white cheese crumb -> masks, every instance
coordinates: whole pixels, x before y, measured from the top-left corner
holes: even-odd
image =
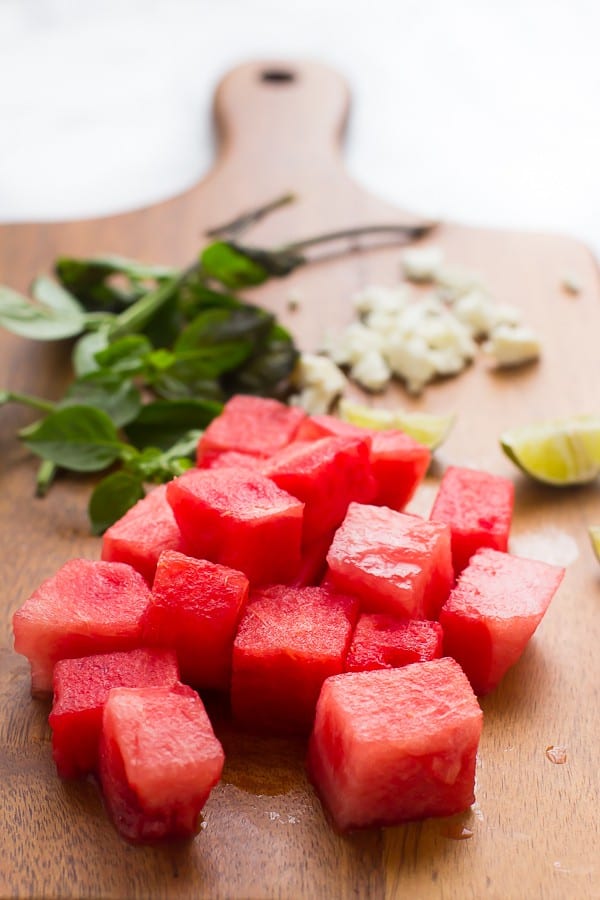
[[[539,338],[531,328],[522,325],[516,326],[500,325],[492,331],[489,341],[484,345],[484,351],[492,357],[498,367],[515,367],[538,359],[541,351]]]
[[[408,250],[402,255],[402,268],[405,278],[412,282],[423,283],[435,280],[443,261],[443,254],[440,248],[435,246],[430,246],[421,248]]]
[[[314,354],[302,353],[293,375],[295,385],[300,391],[289,399],[292,404],[304,408],[309,414],[316,415],[327,413],[335,400],[346,388],[347,380],[342,372],[333,361],[325,356]]]
[[[390,381],[392,374],[391,370],[381,353],[375,350],[370,350],[363,355],[352,367],[350,371],[350,376],[363,387],[370,391],[377,392],[383,390]]]
[[[410,299],[410,289],[404,285],[392,288],[376,285],[371,285],[358,292],[353,298],[353,304],[357,312],[364,314],[379,312],[385,313],[400,311]]]
[[[370,350],[381,350],[383,337],[360,322],[353,322],[338,334],[328,334],[323,349],[337,365],[352,365],[359,361],[362,355]]]
[[[406,387],[409,392],[415,395],[421,393],[424,387],[436,374],[435,362],[424,338],[416,334],[406,337],[398,331],[386,345],[384,354],[389,365],[393,372],[406,381]]]
[[[435,282],[440,289],[441,294],[443,298],[451,302],[456,300],[473,289],[482,289],[481,276],[477,273],[462,267],[444,265],[439,268],[435,276]]]
[[[496,305],[491,297],[484,291],[480,289],[472,289],[458,298],[452,307],[452,311],[459,321],[469,328],[472,338],[478,338],[487,337],[496,323]]]

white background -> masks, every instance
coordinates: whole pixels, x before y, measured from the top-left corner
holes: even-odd
[[[209,169],[213,155],[210,103],[215,82],[231,66],[246,59],[280,57],[319,59],[341,70],[351,83],[354,101],[346,154],[349,169],[362,183],[393,202],[426,215],[448,217],[471,223],[567,232],[584,239],[600,255],[600,4],[593,0],[371,0],[362,4],[339,0],[111,0],[0,0],[0,220],[6,222],[92,216],[128,209],[162,199],[191,185]]]

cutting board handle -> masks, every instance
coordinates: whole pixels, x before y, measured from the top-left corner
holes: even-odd
[[[290,172],[290,158],[309,160],[316,157],[320,163],[327,159],[339,166],[341,141],[349,110],[350,96],[348,85],[341,76],[324,65],[315,62],[264,60],[243,64],[230,71],[220,82],[215,93],[214,109],[218,135],[220,162],[229,161],[232,156],[242,156],[246,162],[255,158],[264,169],[266,159],[277,168],[279,158]]]

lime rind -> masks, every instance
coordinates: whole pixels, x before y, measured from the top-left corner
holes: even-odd
[[[600,416],[574,416],[519,427],[505,431],[500,437],[500,444],[506,455],[529,476],[544,483],[557,486],[567,486],[590,483],[600,475]]]
[[[444,415],[412,411],[383,408],[374,408],[342,398],[338,407],[338,413],[342,419],[352,424],[362,427],[379,430],[399,429],[430,449],[435,450],[446,440],[454,424],[456,418],[454,414]]]
[[[593,549],[598,560],[600,563],[600,525],[593,525],[588,527],[588,531]]]

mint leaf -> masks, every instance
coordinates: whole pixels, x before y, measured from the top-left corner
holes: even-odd
[[[119,458],[125,445],[121,441],[114,424],[105,412],[86,405],[76,405],[51,412],[42,420],[20,431],[20,435],[27,447],[35,454],[64,468],[81,472],[90,472],[102,470]]]
[[[89,501],[88,512],[94,534],[100,535],[120,518],[138,501],[144,497],[144,490],[142,480],[140,476],[130,472],[123,470],[107,476],[96,486]]]
[[[57,340],[67,338],[81,333],[85,326],[85,319],[83,314],[75,309],[67,310],[53,308],[45,304],[34,304],[25,296],[5,286],[0,286],[0,326],[20,336],[36,340]]]

